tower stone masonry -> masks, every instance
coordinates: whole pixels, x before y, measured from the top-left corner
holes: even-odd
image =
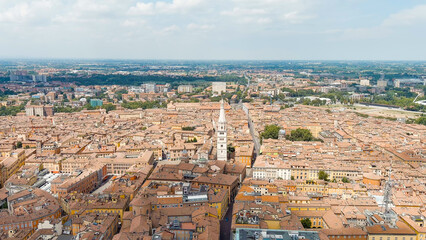
[[[224,102],[222,98],[221,102],[220,113],[217,128],[217,160],[226,161],[227,161],[227,138],[226,125],[226,121],[224,107]]]

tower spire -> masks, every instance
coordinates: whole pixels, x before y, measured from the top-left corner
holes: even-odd
[[[221,101],[220,112],[219,118],[219,122],[226,122],[224,107],[224,102],[222,97]]]

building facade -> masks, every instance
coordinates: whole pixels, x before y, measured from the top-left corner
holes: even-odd
[[[178,92],[181,93],[192,93],[193,89],[192,85],[180,85],[178,88]]]
[[[213,82],[212,85],[212,92],[215,93],[221,94],[222,92],[226,92],[226,82]]]

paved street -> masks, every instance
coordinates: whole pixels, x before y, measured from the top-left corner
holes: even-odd
[[[100,187],[93,192],[92,194],[102,194],[104,190],[111,186],[113,177],[111,176],[109,176],[107,180],[103,181]]]
[[[231,203],[225,216],[220,222],[220,240],[230,240],[231,230],[232,215],[233,203]],[[228,219],[228,221],[225,220]]]

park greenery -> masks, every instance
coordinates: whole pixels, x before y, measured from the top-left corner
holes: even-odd
[[[154,82],[158,84],[164,84],[169,83],[173,89],[174,88],[183,84],[191,84],[195,86],[205,86],[207,82],[220,81],[233,82],[237,82],[241,84],[245,84],[246,82],[245,78],[239,76],[233,75],[207,76],[200,77],[196,76],[185,76],[163,75],[126,75],[104,74],[81,75],[73,74],[69,74],[61,76],[55,76],[51,78],[52,81],[73,82],[78,85],[82,85],[86,86],[93,85],[113,85],[136,86],[141,84],[146,83]]]
[[[236,103],[242,100],[242,102],[252,102],[253,100],[254,99],[246,98],[247,94],[246,92],[242,92],[238,87],[234,92],[230,92],[222,93],[221,95],[217,96],[213,96],[209,97],[210,101],[214,102],[218,102],[222,99],[223,99],[228,102],[236,102]],[[236,96],[233,100],[232,97],[235,95]]]
[[[280,127],[276,125],[267,125],[264,127],[264,131],[261,134],[261,138],[264,139],[278,139]]]
[[[377,116],[370,116],[370,115],[357,112],[353,112],[358,116],[360,117],[367,118],[372,117],[378,119],[384,119],[392,121],[397,121],[397,118],[393,117]],[[423,116],[423,115],[416,119],[412,119],[410,118],[406,120],[406,123],[409,124],[417,124],[426,125],[426,116]]]
[[[0,100],[6,100],[9,95],[14,95],[18,93],[15,92],[10,90],[6,90],[4,91],[0,91]]]
[[[305,229],[308,229],[312,227],[312,223],[310,219],[308,218],[303,218],[302,220],[301,218],[301,223]]]
[[[16,106],[1,106],[0,109],[0,116],[16,116],[17,114],[25,109],[25,103],[20,104],[22,105]]]
[[[290,135],[286,135],[285,137],[287,140],[294,141],[323,141],[320,139],[318,139],[314,137],[310,131],[311,130],[299,128],[295,130],[292,130]],[[272,125],[265,125],[264,130],[261,134],[261,139],[278,139],[279,135],[280,127],[274,124],[270,124]]]
[[[317,106],[321,106],[326,105],[326,100],[324,100],[316,99],[312,100],[308,98],[305,98],[301,99],[299,103],[305,105]]]
[[[416,93],[410,91],[410,88],[391,88],[387,88],[385,93],[381,94],[372,94],[370,98],[362,99],[361,103],[382,105],[389,106],[400,107],[407,110],[414,111],[419,111],[426,112],[426,106],[420,104],[414,103],[415,98],[416,100],[417,95]],[[282,93],[274,97],[274,100],[280,100],[286,102],[291,101],[291,98],[300,98],[298,103],[305,105],[319,106],[327,104],[324,100],[317,99],[311,100],[305,97],[309,96],[313,96],[323,98],[327,98],[331,100],[331,103],[353,104],[355,102],[350,99],[350,93],[343,91],[332,91],[327,93],[315,92],[309,89],[307,90],[303,89],[297,90],[298,91],[288,88],[284,88],[280,89],[287,94]],[[420,96],[417,100],[422,100],[425,98]],[[365,91],[366,94],[371,92]]]
[[[297,91],[294,90],[289,88],[282,88],[281,91],[286,92],[287,92],[289,97],[300,97],[311,96],[318,95],[317,93],[310,89],[306,90],[305,89],[301,89]]]
[[[116,110],[116,105],[115,105],[111,103],[106,103],[108,104],[103,104],[105,105],[101,106],[101,108],[106,110],[107,113],[110,111]]]
[[[195,130],[195,127],[191,126],[186,126],[188,127],[182,127],[182,130],[187,131],[191,131]]]
[[[197,142],[197,138],[194,137],[194,138],[186,140],[185,143],[193,143]]]
[[[287,140],[294,141],[321,141],[321,140],[314,137],[309,129],[305,129],[299,128],[295,130],[293,130],[291,131],[290,135],[287,135],[286,138]]]
[[[360,113],[358,112],[353,112],[358,116],[363,118],[367,118],[370,116],[367,114]]]
[[[133,102],[124,102],[120,105],[124,108],[129,109],[140,109],[138,108],[145,109],[159,108],[163,108],[167,107],[167,104],[165,102],[155,101],[144,101],[146,102],[139,101],[135,101]]]
[[[417,93],[411,92],[409,88],[389,88],[385,93],[373,95],[371,99],[365,99],[361,102],[365,103],[378,104],[383,105],[400,107],[407,110],[414,111],[419,111],[426,112],[426,106],[419,104],[413,102],[417,98]],[[425,97],[421,97],[416,100],[421,100]]]
[[[56,106],[54,107],[54,111],[58,113],[62,112],[65,113],[79,112],[86,109],[87,110],[105,109],[107,112],[115,110],[117,106],[111,103],[108,103],[101,106],[97,106],[95,107],[90,105],[90,103],[87,103],[81,107],[61,106]],[[144,102],[140,101],[130,102],[125,101],[120,105],[124,108],[129,109],[136,109],[140,108],[142,109],[161,108],[165,108],[167,103],[163,103],[159,101],[146,101]]]
[[[329,181],[328,177],[330,176],[325,172],[326,171],[320,170],[318,173],[318,179],[326,181]]]
[[[118,100],[122,100],[122,95],[124,94],[128,94],[128,90],[124,89],[119,89],[121,90],[117,90],[115,93],[115,97],[116,96]]]
[[[426,125],[426,116],[422,116],[420,117],[415,120],[414,119],[414,123],[419,124]]]
[[[55,106],[54,108],[54,112],[57,113],[66,113],[79,112],[83,110],[85,108],[83,107],[79,107],[63,106]]]
[[[54,108],[54,112],[59,113],[68,113],[79,112],[86,109],[87,110],[105,109],[108,114],[109,111],[116,110],[116,105],[115,105],[111,103],[103,104],[105,105],[95,107],[90,105],[90,103],[87,103],[81,107],[62,106],[55,106]]]
[[[230,144],[228,144],[227,148],[227,152],[230,153],[234,153],[235,151],[235,147]]]

